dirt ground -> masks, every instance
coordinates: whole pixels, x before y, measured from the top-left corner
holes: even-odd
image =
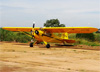
[[[82,45],[74,46],[54,46],[52,45],[50,49],[45,48],[45,46],[41,45],[36,45],[32,48],[30,48],[28,43],[22,43],[6,42],[0,42],[0,72],[100,72],[100,46],[94,47]]]

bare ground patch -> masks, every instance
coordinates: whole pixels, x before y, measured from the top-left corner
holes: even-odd
[[[31,49],[28,45],[30,44],[25,43],[21,43],[5,42],[0,42],[0,72],[100,72],[100,46],[93,47],[89,46],[82,45],[74,46],[54,46],[52,45],[50,49],[45,48],[45,46],[41,45],[36,45],[32,48]]]

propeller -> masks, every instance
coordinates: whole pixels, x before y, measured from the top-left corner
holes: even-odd
[[[33,23],[33,29],[35,27],[35,23]]]
[[[32,29],[34,32],[35,22],[33,22],[33,27]]]
[[[33,22],[33,27],[31,31],[32,38],[33,40],[34,34],[34,30],[35,32],[34,28],[35,26],[35,22]]]

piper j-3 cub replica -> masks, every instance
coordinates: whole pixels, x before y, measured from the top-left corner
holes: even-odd
[[[22,32],[29,36],[31,36],[34,41],[35,42],[31,42],[30,45],[30,47],[34,47],[32,46],[38,43],[44,42],[44,43],[48,49],[49,47],[50,49],[50,43],[65,43],[63,44],[68,43],[73,43],[76,41],[74,40],[70,40],[68,37],[68,33],[92,33],[97,31],[98,29],[97,28],[89,27],[45,27],[43,28],[35,27],[35,24],[33,24],[33,27],[3,27],[3,29],[11,31],[15,31]],[[55,35],[54,33],[62,33],[62,35],[60,36]],[[29,33],[30,31],[31,33],[32,34]]]

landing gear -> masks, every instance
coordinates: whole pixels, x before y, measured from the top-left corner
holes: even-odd
[[[33,43],[30,43],[30,47],[33,47]]]
[[[47,43],[46,48],[50,48],[50,44],[48,44]]]

